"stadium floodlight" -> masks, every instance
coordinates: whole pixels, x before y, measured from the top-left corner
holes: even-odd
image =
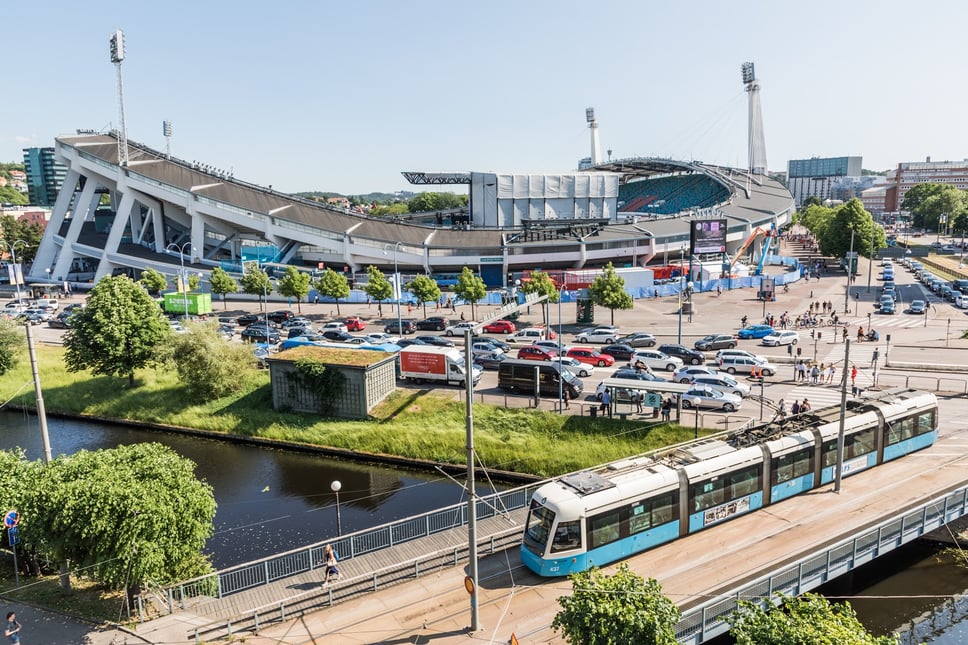
[[[163,120],[163,136],[168,137],[172,137],[173,131],[172,122],[168,120]]]
[[[744,62],[741,67],[742,71],[742,77],[744,84],[748,84],[754,82],[755,78],[754,68],[754,64],[751,62]]]
[[[111,63],[120,63],[124,58],[124,35],[122,29],[118,29],[110,36],[110,47]]]
[[[591,123],[595,121],[594,107],[587,107],[586,110],[586,122]]]

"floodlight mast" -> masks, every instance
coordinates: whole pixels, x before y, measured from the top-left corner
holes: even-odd
[[[593,166],[602,163],[601,147],[599,139],[598,126],[593,107],[588,107],[586,110],[586,121],[589,125],[590,130],[591,158],[591,162]]]
[[[123,85],[122,62],[125,56],[124,45],[124,35],[122,29],[118,29],[110,36],[110,60],[116,66],[117,76],[120,126],[118,137],[118,145],[119,167],[126,167],[128,163],[128,149],[126,131],[123,91]]]
[[[748,106],[748,156],[749,170],[751,174],[765,174],[767,164],[760,98],[760,85],[755,75],[754,63],[746,62],[741,65],[742,78],[746,91],[749,95]]]
[[[171,158],[170,149],[171,138],[173,133],[173,128],[171,120],[163,120],[163,134],[166,140],[166,156],[169,160]]]

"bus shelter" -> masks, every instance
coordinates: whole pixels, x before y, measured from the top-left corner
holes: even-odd
[[[680,423],[682,408],[681,395],[693,388],[694,384],[662,381],[645,381],[636,379],[614,378],[608,378],[603,381],[605,387],[610,391],[613,409],[617,409],[617,405],[627,404],[631,407],[635,405],[631,396],[635,394],[640,396],[644,406],[658,409],[667,395],[671,394],[675,395],[675,423]]]

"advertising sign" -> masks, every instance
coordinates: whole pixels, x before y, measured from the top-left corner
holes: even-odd
[[[723,219],[705,219],[701,220],[692,220],[690,228],[690,253],[694,255],[718,253],[725,253],[726,249],[727,221]]]

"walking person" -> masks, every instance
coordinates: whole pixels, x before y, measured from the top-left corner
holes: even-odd
[[[4,635],[8,637],[10,643],[21,643],[19,634],[21,630],[21,624],[16,619],[15,612],[9,612],[6,617],[7,618],[7,622]]]
[[[836,368],[832,362],[828,367],[828,373],[827,384],[833,384],[834,380],[834,377],[836,373]]]
[[[603,415],[608,414],[610,417],[611,401],[611,396],[610,392],[608,388],[603,391],[601,400],[600,411]]]
[[[569,392],[567,388],[562,388],[562,400],[564,409],[570,409],[570,396]]]
[[[800,405],[798,400],[795,400],[791,408],[791,412],[794,417],[800,413]]]
[[[671,399],[667,398],[663,400],[661,408],[662,417],[663,421],[668,422],[671,420],[671,415],[672,403]]]
[[[777,417],[781,420],[785,419],[786,415],[786,407],[784,399],[780,398],[777,408]]]
[[[643,413],[643,401],[644,395],[640,392],[634,392],[633,397],[636,407],[636,413]]]
[[[855,363],[852,366],[850,375],[852,388],[856,391],[856,378],[858,374],[858,370]]]
[[[328,584],[331,576],[338,578],[340,574],[337,565],[337,560],[335,552],[331,545],[327,544],[324,548],[325,562],[325,570],[326,568],[323,584]]]

